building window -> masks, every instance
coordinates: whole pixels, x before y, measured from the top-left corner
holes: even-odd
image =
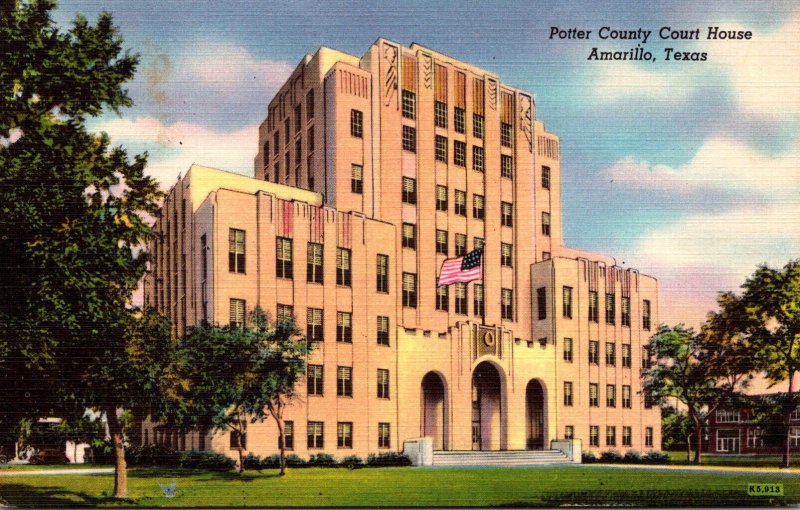
[[[605,303],[606,305],[606,315],[605,319],[606,323],[611,324],[615,324],[615,294],[611,293],[606,293]]]
[[[363,165],[352,164],[351,171],[351,192],[359,194],[363,193]]]
[[[642,345],[642,369],[651,369],[652,364],[649,345]]]
[[[337,342],[352,343],[352,312],[337,312],[337,333],[336,338]]]
[[[297,104],[294,111],[295,129],[295,133],[299,133],[302,127],[302,104]]]
[[[562,288],[562,314],[564,318],[572,319],[572,287],[564,286]]]
[[[505,178],[513,179],[513,160],[511,156],[505,155],[501,155],[501,176]]]
[[[308,424],[308,438],[307,447],[310,449],[319,449],[324,448],[324,426],[323,422],[309,421]]]
[[[308,395],[323,395],[323,365],[313,365],[309,364],[307,372],[307,391]]]
[[[624,368],[631,368],[632,357],[631,354],[631,344],[622,344],[621,350],[622,366]]]
[[[549,212],[542,212],[542,234],[545,236],[551,236],[551,227],[550,222],[551,220]]]
[[[646,427],[645,432],[645,446],[650,447],[654,446],[653,445],[653,428],[651,427]]]
[[[589,405],[592,407],[599,407],[598,387],[598,383],[589,383]]]
[[[404,307],[417,308],[417,275],[414,273],[410,273],[404,272],[403,275],[402,304]]]
[[[564,338],[563,343],[563,360],[571,363],[573,360],[573,340],[570,338]]]
[[[537,290],[537,300],[538,320],[544,320],[547,318],[546,297],[546,287],[538,287]]]
[[[276,131],[274,134],[273,141],[273,153],[277,155],[279,151],[280,131]]]
[[[382,422],[378,424],[378,448],[390,448],[390,424]]]
[[[615,366],[616,362],[616,356],[615,343],[611,342],[606,342],[606,353],[605,358],[606,365]]]
[[[465,116],[465,111],[463,108],[455,107],[454,110],[454,128],[456,132],[461,133],[466,133],[465,125],[466,127]]]
[[[598,309],[599,303],[598,295],[597,291],[589,291],[588,318],[590,322],[599,322],[599,313]]]
[[[569,381],[564,381],[564,406],[573,406],[573,383]]]
[[[402,90],[402,113],[403,117],[411,119],[415,119],[416,103],[416,97],[415,93],[407,90]]]
[[[467,252],[467,238],[465,234],[455,234],[455,256],[457,257],[465,255]]]
[[[443,136],[435,135],[435,160],[447,163],[448,161],[448,139]]]
[[[439,101],[434,101],[434,118],[436,127],[447,128],[447,104],[443,102]]]
[[[477,316],[483,317],[485,312],[484,309],[484,288],[482,284],[477,284],[477,283],[473,285],[474,301],[474,314]]]
[[[402,246],[406,248],[416,249],[416,225],[408,223],[403,223],[402,228]]]
[[[233,298],[230,301],[230,327],[235,329],[244,328],[246,304],[245,300]]]
[[[473,164],[472,169],[483,173],[485,168],[484,157],[484,151],[483,147],[473,146]]]
[[[475,194],[477,195],[473,195],[473,217],[477,219],[483,220],[485,218],[484,201],[484,196]]]
[[[291,166],[290,151],[285,152],[285,176],[284,180],[288,183],[289,175],[290,177]]]
[[[589,343],[588,358],[590,364],[599,364],[599,342],[590,340]]]
[[[631,393],[631,385],[622,385],[622,408],[632,408]]]
[[[542,188],[550,190],[550,168],[546,166],[542,166]]]
[[[737,423],[741,421],[741,414],[739,410],[716,410],[715,414],[716,422],[719,423]]]
[[[337,396],[344,397],[352,397],[352,367],[340,366],[337,369]]]
[[[797,407],[791,411],[790,416],[790,421],[800,420],[800,406]]]
[[[295,168],[296,168],[300,167],[302,160],[302,141],[303,140],[299,139],[295,142]]]
[[[467,294],[467,283],[460,282],[455,284],[455,314],[468,315]]]
[[[245,230],[229,229],[229,272],[245,273]]]
[[[571,440],[574,439],[574,426],[570,425],[566,425],[565,428],[564,438],[567,440]]]
[[[501,131],[500,135],[501,141],[501,145],[505,147],[512,147],[512,128],[511,124],[505,123],[501,123]]]
[[[791,426],[789,429],[789,437],[791,447],[796,447],[800,446],[800,426]]]
[[[436,229],[436,252],[444,255],[448,255],[448,232],[445,230],[440,230]]]
[[[628,446],[628,447],[632,446],[632,430],[630,426],[623,426],[622,431],[622,446]]]
[[[508,267],[513,267],[512,260],[513,245],[506,243],[501,243],[501,265]]]
[[[416,152],[416,132],[415,128],[408,126],[403,125],[402,144],[402,149],[411,152]]]
[[[623,296],[621,303],[622,307],[621,314],[621,322],[622,326],[630,327],[631,323],[631,317],[630,298]]]
[[[337,448],[352,448],[352,422],[338,422],[337,427]]]
[[[416,180],[412,178],[408,177],[402,177],[402,202],[407,203],[412,205],[417,203]]]
[[[294,450],[294,426],[293,421],[284,421],[283,428],[283,435],[285,439],[285,450]],[[278,446],[280,450],[281,447],[281,438],[279,436]]]
[[[383,399],[390,399],[390,374],[388,369],[377,369],[377,397]]]
[[[287,116],[284,120],[285,143],[288,147],[290,140],[291,131],[290,133],[290,118]]]
[[[314,90],[312,89],[307,93],[306,100],[306,116],[307,120],[313,119],[314,115]]]
[[[513,289],[501,289],[501,319],[513,320]]]
[[[263,166],[266,167],[269,163],[270,154],[269,151],[269,143],[267,140],[263,145],[263,152],[262,150],[263,158]]]
[[[616,446],[616,426],[606,426],[606,446]]]
[[[483,139],[484,135],[484,116],[476,113],[473,113],[473,136],[476,138]]]
[[[513,207],[511,203],[505,202],[501,202],[501,225],[509,227],[513,227]]]
[[[454,164],[462,167],[466,167],[466,143],[454,139]]]
[[[361,111],[353,109],[351,112],[351,136],[361,138],[363,137],[363,114]]]
[[[277,304],[276,322],[281,323],[294,323],[294,314],[292,305],[281,304]]]
[[[337,247],[337,285],[347,286],[351,286],[352,277],[351,266],[351,250],[349,249]]]
[[[276,240],[276,273],[277,277],[291,279],[293,278],[292,247],[292,240],[287,238],[277,237]]]
[[[323,322],[323,310],[316,308],[307,308],[307,339],[310,341],[323,341],[324,337]]]
[[[247,450],[247,435],[246,431],[241,431],[232,429],[230,433],[229,445],[230,449],[237,449],[242,448],[243,450]],[[173,445],[174,449],[177,445],[177,437]],[[242,422],[243,424],[243,430],[246,426],[246,422]],[[185,442],[185,435],[184,440]]]
[[[485,242],[483,238],[475,237],[473,239],[473,249],[483,249],[485,245]]]
[[[382,345],[389,346],[389,316],[377,316],[377,344]]]
[[[377,254],[376,265],[376,288],[377,292],[385,293],[389,293],[389,259],[388,255],[381,254]]]
[[[318,243],[313,243],[309,242],[307,246],[307,281],[315,283],[323,284],[323,245]]]
[[[448,190],[446,186],[436,185],[436,210],[439,211],[447,212],[448,208]]]
[[[595,446],[599,447],[599,426],[590,426],[590,446]]]
[[[647,330],[651,330],[651,302],[648,300],[643,300],[642,319],[643,329]]]
[[[616,386],[612,384],[608,384],[606,391],[607,402],[607,407],[616,407]]]
[[[449,311],[449,286],[437,286],[436,291],[436,310]]]
[[[466,192],[458,190],[455,190],[455,214],[466,217],[467,216],[466,209]]]
[[[280,162],[278,161],[277,160],[274,166],[274,181],[272,182],[278,182],[280,175]]]

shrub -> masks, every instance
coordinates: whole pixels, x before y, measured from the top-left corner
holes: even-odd
[[[258,470],[263,469],[263,465],[264,461],[261,457],[252,453],[248,453],[248,455],[243,458],[243,467],[245,470],[249,469],[254,470],[252,469]]]
[[[600,457],[600,462],[607,463],[618,463],[622,461],[623,457],[617,452],[613,450],[608,450],[610,451],[603,452]]]
[[[409,457],[403,454],[396,452],[385,452],[377,455],[371,454],[368,456],[367,465],[374,467],[405,466],[411,465],[411,461]]]
[[[594,463],[598,460],[596,455],[591,451],[585,451],[583,452],[582,453],[582,463],[588,464],[589,463]]]
[[[200,469],[211,471],[218,471],[223,472],[231,470],[236,464],[233,459],[225,455],[216,452],[192,450],[188,451],[180,452],[179,459],[179,468]]]
[[[332,455],[325,453],[320,453],[318,454],[312,454],[308,462],[308,466],[334,466],[337,464],[336,461]]]
[[[286,466],[291,467],[305,467],[309,464],[304,459],[295,454],[291,454],[286,457]]]
[[[345,457],[340,461],[340,465],[347,468],[352,469],[360,468],[364,466],[364,461],[359,456],[355,455],[350,455]]]
[[[628,463],[642,463],[642,457],[640,453],[636,451],[631,450],[627,451],[623,457],[623,462]]]
[[[653,451],[644,456],[644,462],[651,464],[665,464],[669,463],[669,455],[659,452]]]
[[[179,452],[162,446],[154,445],[146,445],[144,446],[133,446],[126,448],[126,462],[131,466],[148,466],[179,467]]]

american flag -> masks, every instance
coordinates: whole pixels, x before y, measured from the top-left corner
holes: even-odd
[[[468,282],[481,279],[482,277],[481,267],[482,249],[476,249],[463,256],[445,260],[441,268],[439,277],[438,286],[443,286],[458,282]]]

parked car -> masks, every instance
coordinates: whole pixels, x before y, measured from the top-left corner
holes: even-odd
[[[52,449],[45,449],[30,458],[28,463],[37,465],[46,464],[69,464],[69,460],[63,451]]]

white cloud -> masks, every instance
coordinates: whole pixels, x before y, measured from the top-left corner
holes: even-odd
[[[250,126],[228,133],[217,132],[196,124],[181,122],[166,125],[159,120],[151,117],[132,119],[115,119],[104,121],[92,126],[93,131],[106,131],[111,138],[112,144],[130,147],[136,151],[147,150],[150,155],[146,173],[158,179],[164,189],[169,188],[175,181],[179,173],[185,173],[191,164],[195,163],[241,173],[252,176],[253,161],[257,148],[258,126]]]
[[[790,202],[800,200],[800,144],[795,144],[788,152],[774,157],[736,141],[725,138],[714,138],[705,142],[689,162],[677,168],[640,161],[630,158],[615,163],[608,171],[610,179],[637,189],[664,191],[682,194],[727,191],[742,195],[750,200],[758,199],[773,202]]]
[[[604,67],[598,80],[594,85],[594,93],[601,99],[614,101],[630,97],[642,97],[663,100],[667,99],[676,100],[685,97],[693,88],[692,84],[683,80],[675,73],[663,73],[646,70],[630,61],[614,62]]]

